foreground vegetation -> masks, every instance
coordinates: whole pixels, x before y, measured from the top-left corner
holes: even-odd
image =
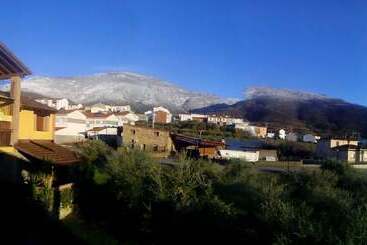
[[[103,230],[122,243],[154,244],[215,243],[231,244],[245,242],[268,244],[360,244],[367,240],[367,176],[339,163],[327,162],[318,170],[287,174],[263,174],[247,163],[232,163],[224,167],[207,161],[193,161],[181,158],[177,166],[161,166],[144,153],[125,149],[113,150],[98,142],[90,142],[79,149],[87,162],[78,170],[78,181],[75,201],[79,208],[79,214],[83,220]]]

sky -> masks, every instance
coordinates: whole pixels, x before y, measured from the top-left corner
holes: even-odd
[[[1,4],[2,10],[0,20],[1,32],[0,39],[32,70],[34,75],[61,76],[77,76],[110,71],[129,71],[153,76],[173,83],[190,90],[212,93],[223,97],[242,98],[244,89],[253,86],[265,86],[320,93],[357,103],[367,105],[367,2],[363,0],[64,0],[60,1],[38,0],[11,0]]]

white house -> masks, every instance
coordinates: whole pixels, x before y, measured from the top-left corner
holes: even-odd
[[[112,112],[130,112],[131,110],[131,106],[129,105],[125,105],[123,106],[111,106],[110,109]]]
[[[179,121],[191,121],[192,119],[192,114],[179,114]]]
[[[249,162],[256,162],[259,160],[259,156],[260,152],[257,150],[250,151],[250,150],[245,151],[233,150],[219,150],[220,157],[223,159],[228,159],[226,160],[233,159],[238,159]]]
[[[117,136],[118,130],[117,128],[111,127],[95,127],[93,128],[88,130],[87,133],[87,137],[90,138],[98,138],[98,136],[102,136],[100,135],[107,136],[105,135]]]
[[[82,141],[85,139],[86,127],[86,120],[87,118],[85,114],[77,110],[72,111],[61,111],[56,114],[55,131],[55,142],[59,144],[64,143],[73,143]]]
[[[96,113],[84,112],[87,118],[87,130],[94,129],[92,128],[109,127],[116,127],[116,129],[119,125],[119,121],[115,114],[109,113]]]
[[[56,104],[55,108],[58,110],[64,109],[67,110],[69,109],[69,100],[65,98],[61,98],[63,99],[56,99],[55,104]]]
[[[287,135],[286,132],[286,130],[285,129],[281,129],[278,131],[278,135],[279,139],[285,140]]]
[[[118,126],[123,126],[125,124],[135,125],[136,122],[140,119],[138,115],[132,112],[124,111],[126,112],[122,112],[114,113],[115,115],[118,119]]]
[[[275,137],[275,133],[273,132],[268,132],[266,137],[269,138],[274,139]]]
[[[315,136],[311,134],[304,134],[302,138],[303,142],[310,143],[317,143],[317,141],[316,136]]]
[[[90,108],[91,113],[95,113],[106,112],[110,111],[110,107],[111,106],[100,103],[97,103],[97,104],[92,105]]]
[[[84,105],[83,107],[83,104],[79,104],[75,105],[69,105],[68,109],[69,108],[68,110],[78,110],[83,109]]]
[[[245,124],[250,122],[243,122],[245,121],[241,118],[234,118],[231,117],[227,118],[227,120],[226,125],[230,125],[241,124]]]
[[[179,114],[179,121],[197,121],[206,122],[208,118],[208,116],[203,114]]]
[[[60,109],[66,110],[70,110],[70,107],[69,100],[65,98],[55,99],[49,99],[45,98],[43,99],[37,99],[36,101],[40,103],[44,104],[48,106],[56,109],[57,110],[62,110]]]
[[[245,131],[248,130],[249,126],[249,122],[243,122],[241,123],[236,123],[234,124],[235,128],[236,129]]]

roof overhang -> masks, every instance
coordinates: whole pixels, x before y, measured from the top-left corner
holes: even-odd
[[[0,80],[10,79],[12,77],[17,76],[24,77],[30,75],[31,75],[31,71],[9,50],[3,43],[0,43]]]

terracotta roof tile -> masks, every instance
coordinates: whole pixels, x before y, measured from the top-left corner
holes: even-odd
[[[34,140],[32,141],[20,141],[14,146],[18,151],[27,156],[40,160],[45,161],[49,161],[55,164],[60,165],[68,165],[80,162],[80,160],[76,153],[66,148],[56,144],[50,141],[43,141],[39,140],[39,141]]]

